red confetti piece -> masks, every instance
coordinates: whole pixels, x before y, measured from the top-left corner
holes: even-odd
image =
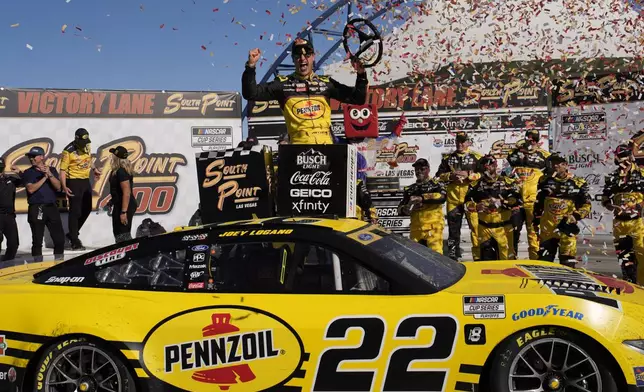
[[[211,11],[214,12],[218,12],[219,10],[219,8],[215,8]]]
[[[271,12],[268,10],[264,11],[269,15],[271,15]]]
[[[163,29],[165,25],[166,24],[161,24],[160,27],[160,29]]]
[[[202,50],[206,51],[205,50],[207,49],[206,46],[203,45],[201,46]]]

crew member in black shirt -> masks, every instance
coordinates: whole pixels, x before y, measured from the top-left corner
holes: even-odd
[[[16,174],[9,172],[5,173],[5,159],[0,157],[0,239],[1,241],[3,234],[7,241],[7,249],[1,261],[13,260],[16,255],[19,243],[19,237],[15,216],[15,202],[16,188],[21,186],[22,182],[20,177]]]
[[[63,259],[65,237],[61,217],[56,202],[57,197],[56,192],[61,192],[62,186],[57,170],[53,167],[46,165],[44,159],[45,151],[40,147],[32,147],[26,155],[29,159],[32,166],[23,173],[22,180],[28,194],[28,219],[32,232],[32,255],[35,261],[42,261],[42,246],[45,226],[49,231],[54,244],[54,255],[56,260]]]

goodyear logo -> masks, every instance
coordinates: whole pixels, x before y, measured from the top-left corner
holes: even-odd
[[[213,307],[175,315],[155,327],[144,342],[142,360],[155,377],[182,390],[202,390],[207,389],[228,390],[233,392],[267,390],[291,378],[292,374],[299,370],[303,355],[303,343],[293,328],[277,317],[258,309],[243,307]]]
[[[315,99],[304,99],[295,103],[292,110],[295,117],[302,119],[314,120],[322,117],[326,113],[325,104],[321,100]]]
[[[512,319],[516,321],[530,317],[544,317],[548,316],[565,317],[578,320],[582,320],[584,316],[582,313],[562,308],[560,308],[556,305],[550,305],[540,308],[534,308],[520,311],[512,315]]]

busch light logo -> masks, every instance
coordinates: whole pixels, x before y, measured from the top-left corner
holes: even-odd
[[[328,160],[326,156],[320,152],[315,150],[311,148],[308,150],[299,154],[296,159],[296,164],[303,169],[310,170],[318,170],[328,168]]]

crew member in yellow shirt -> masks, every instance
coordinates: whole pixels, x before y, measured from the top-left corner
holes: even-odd
[[[68,198],[69,202],[68,225],[68,231],[67,238],[70,242],[72,250],[86,250],[79,238],[80,230],[87,219],[92,210],[92,191],[90,181],[90,173],[92,170],[95,176],[99,176],[101,172],[92,165],[91,149],[90,145],[91,141],[87,130],[83,128],[78,128],[75,133],[75,139],[63,149],[60,167],[60,174],[62,187]]]

